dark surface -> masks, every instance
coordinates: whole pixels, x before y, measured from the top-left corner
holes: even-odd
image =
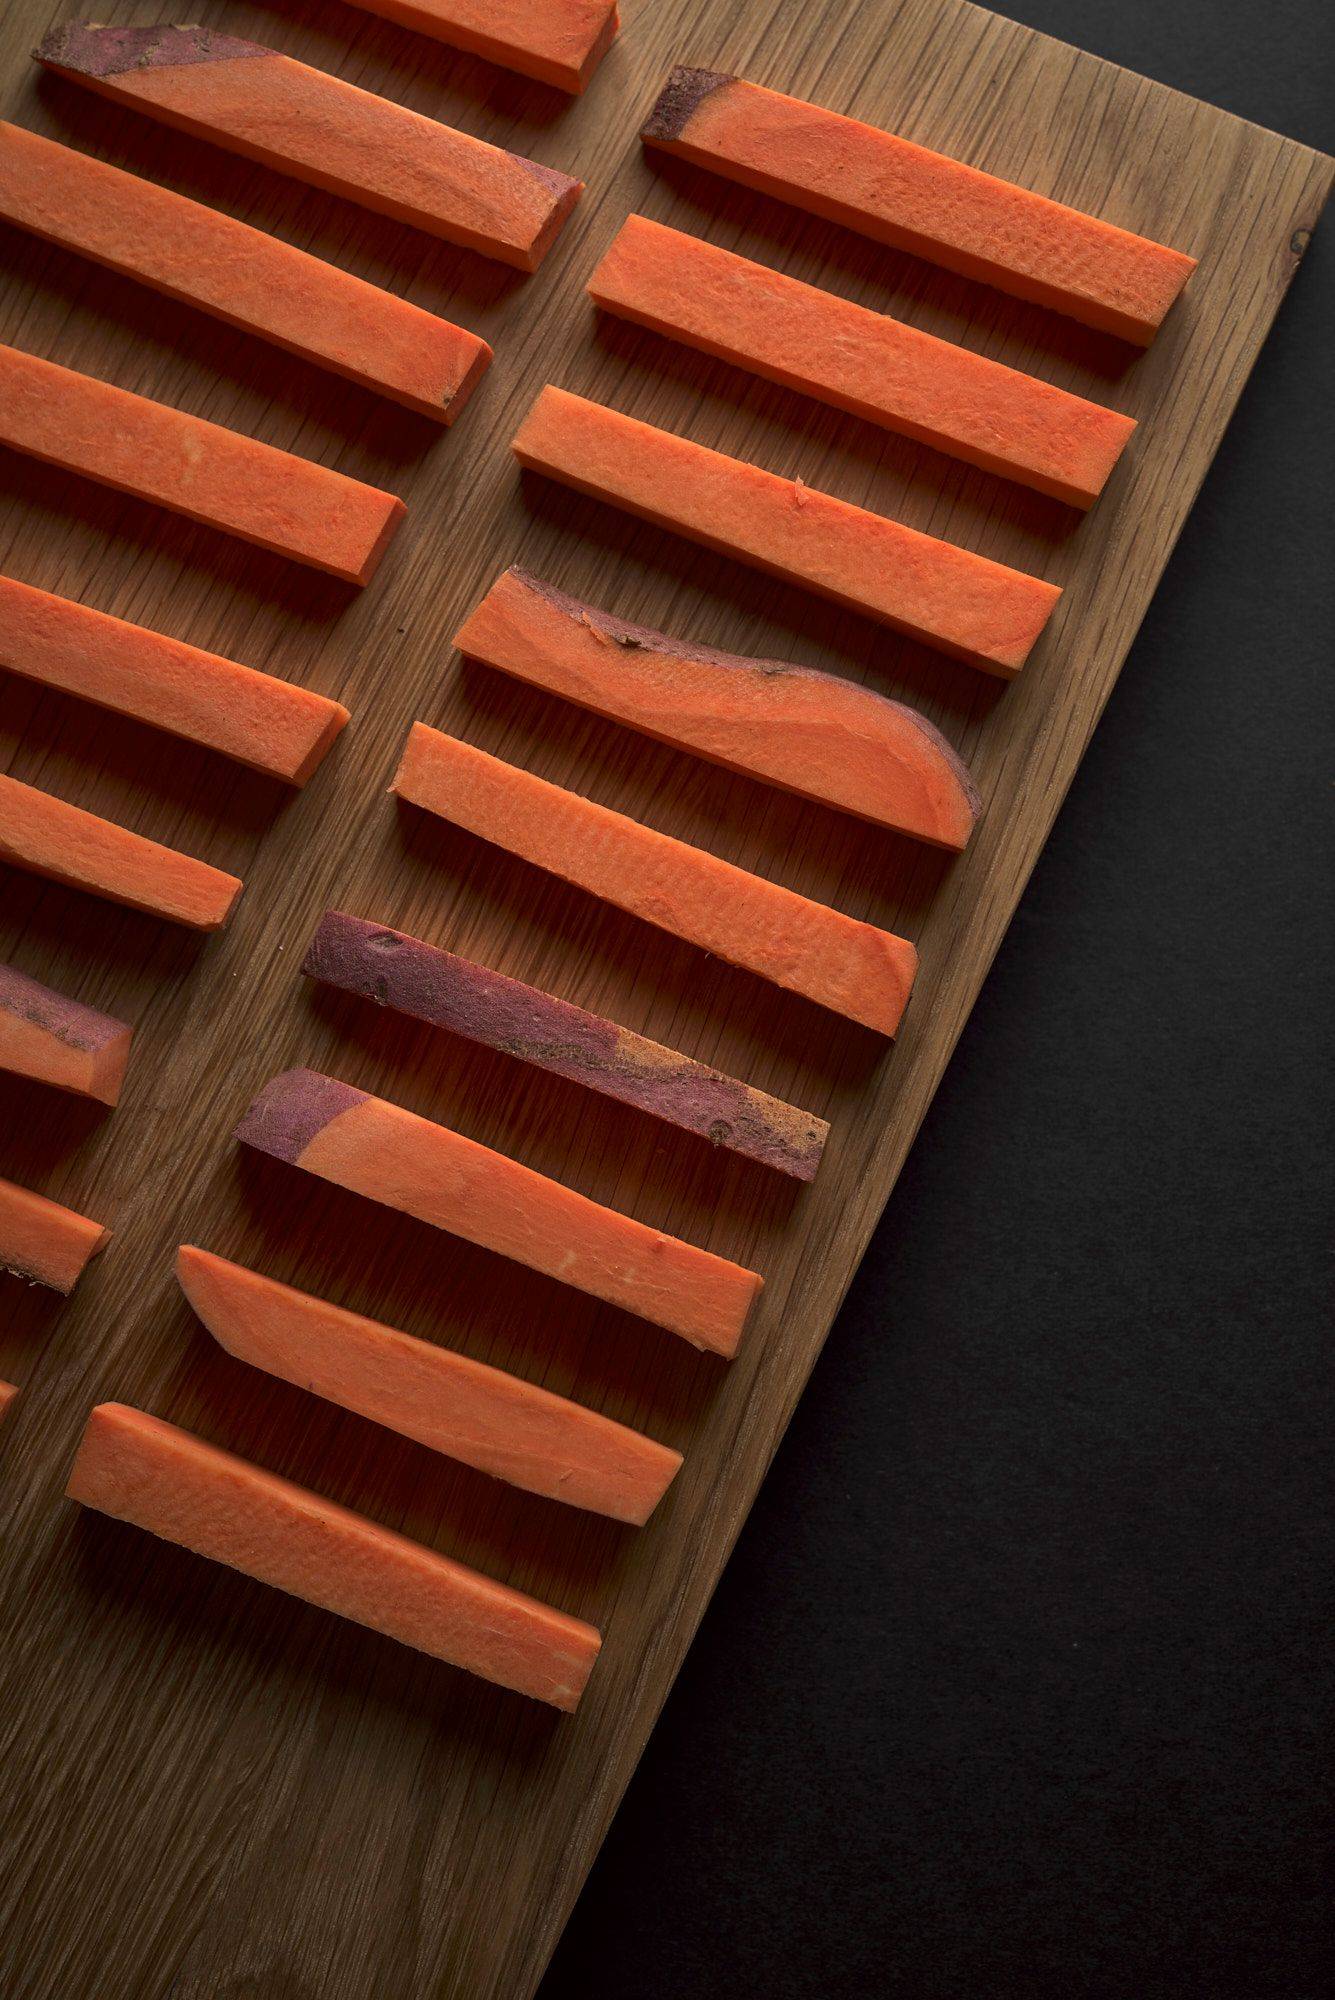
[[[1330,1730],[1328,1246],[1335,1209],[1331,1154],[1331,797],[1335,666],[1335,541],[1330,526],[1335,217],[1327,217],[1280,317],[925,1127],[541,1991],[543,2000],[999,1999],[1035,1995],[1307,2000],[1325,1990],[1319,1848]],[[1314,145],[1335,150],[1335,10],[1305,0],[1026,0],[1010,15]]]

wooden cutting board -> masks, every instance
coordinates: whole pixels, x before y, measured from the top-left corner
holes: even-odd
[[[193,5],[187,17],[253,36],[588,180],[574,223],[529,281],[36,78],[26,50],[72,8],[11,0],[0,26],[3,113],[223,207],[484,332],[498,359],[452,434],[7,230],[1,337],[394,488],[409,501],[407,528],[364,595],[0,454],[0,569],[343,697],[355,719],[336,755],[300,796],[6,677],[0,689],[0,767],[244,875],[248,886],[231,931],[206,943],[28,879],[0,874],[0,954],[139,1026],[122,1108],[107,1118],[10,1081],[0,1086],[0,1169],[114,1225],[115,1241],[70,1304],[0,1279],[0,1373],[25,1388],[0,1434],[5,1654],[0,1712],[6,2000],[135,1995],[138,2000],[526,2000],[540,1976],[969,1011],[1332,181],[1325,157],[957,1],[628,0],[626,33],[576,104],[337,5]],[[514,559],[618,613],[706,642],[823,665],[921,705],[974,764],[987,812],[967,857],[955,862],[680,757],[454,659],[448,637],[497,570]],[[581,287],[624,215],[637,208],[1132,412],[1142,426],[1103,503],[1083,522],[1067,510],[590,313]],[[671,62],[731,69],[869,119],[1196,254],[1202,268],[1146,357],[674,164],[649,164],[635,134]],[[580,1715],[568,1721],[65,1503],[61,1490],[86,1411],[110,1395],[164,1414],[604,1626],[607,1644]],[[515,470],[507,440],[549,379],[1062,583],[1062,606],[1022,677],[1010,688]],[[257,1086],[294,1062],[328,1070],[448,1122],[649,1221],[760,1268],[768,1287],[743,1355],[731,1368],[548,1282],[239,1153],[229,1133]],[[393,805],[384,793],[408,724],[418,716],[920,943],[924,969],[896,1049]],[[687,1464],[659,1517],[639,1534],[507,1490],[237,1365],[211,1347],[175,1294],[169,1260],[190,1239],[569,1392],[682,1447]],[[307,987],[297,969],[315,920],[328,904],[403,926],[562,993],[833,1119],[826,1166],[805,1193],[578,1091]],[[101,19],[157,19],[160,7],[102,4]]]

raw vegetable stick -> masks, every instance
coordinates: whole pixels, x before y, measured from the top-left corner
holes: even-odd
[[[968,770],[936,729],[913,710],[838,676],[778,661],[754,659],[688,643],[608,615],[517,567],[503,572],[454,637],[460,651],[626,725],[730,768],[945,848],[963,849],[981,808]]]
[[[643,1526],[682,1464],[680,1454],[610,1419],[509,1374],[283,1285],[194,1246],[184,1245],[177,1252],[176,1273],[186,1297],[212,1336],[231,1355],[520,1489]]]
[[[1196,265],[1193,258],[844,115],[713,70],[675,68],[642,131],[643,142],[1025,300],[1034,301],[1141,346],[1148,345]]]
[[[0,124],[0,218],[186,303],[448,425],[458,416],[491,360],[491,349],[481,338],[226,214],[13,125]]]
[[[645,217],[631,215],[587,284],[592,299],[609,312],[1076,507],[1091,507],[1136,426],[1134,420],[980,355]]]
[[[346,724],[349,713],[339,702],[66,599],[0,576],[0,667],[163,729],[294,785],[304,784]]]
[[[618,31],[617,0],[518,0],[356,0],[366,11],[490,60],[503,67],[578,95],[583,89]]]
[[[32,1283],[45,1285],[63,1294],[70,1294],[90,1259],[104,1249],[112,1234],[108,1229],[28,1189],[0,1180],[0,1268]]]
[[[899,1025],[918,966],[913,944],[811,900],[415,722],[392,788],[400,796],[652,924],[889,1037]]]
[[[206,421],[16,349],[0,346],[0,443],[356,584],[368,583],[406,510],[400,499],[327,468]]]
[[[348,1190],[398,1210],[638,1315],[716,1353],[732,1356],[762,1282],[758,1275],[601,1205],[513,1160],[444,1127],[330,1077],[299,1068],[274,1077],[251,1105],[236,1133],[237,1140]]]
[[[235,877],[0,773],[0,862],[149,914],[204,931],[218,930],[226,923],[244,884]]]
[[[320,922],[302,968],[311,977],[569,1079],[804,1182],[814,1178],[829,1130],[827,1122],[572,1004],[400,932],[331,909]]]
[[[541,391],[511,445],[522,465],[867,615],[984,670],[1008,678],[1020,669],[1061,594],[1056,587],[890,520],[550,385]]]
[[[0,1069],[115,1106],[118,1100],[134,1031],[126,1023],[75,1001],[10,966],[0,964]]]
[[[159,1419],[118,1403],[93,1408],[72,1468],[67,1497],[479,1676],[568,1711],[577,1705],[602,1641],[596,1629]]]
[[[52,70],[151,117],[359,204],[526,271],[535,270],[580,196],[582,182],[477,139],[258,44],[191,25],[120,27],[76,23],[51,31],[36,52],[36,59]]]
[[[0,1418],[4,1415],[14,1400],[18,1393],[17,1387],[6,1382],[0,1382]]]

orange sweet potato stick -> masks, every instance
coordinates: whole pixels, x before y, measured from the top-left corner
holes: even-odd
[[[567,1711],[576,1707],[601,1644],[597,1630],[180,1429],[128,1406],[110,1403],[93,1408],[66,1489],[69,1498],[489,1680]]]
[[[186,1297],[213,1337],[231,1355],[520,1489],[643,1526],[682,1464],[680,1454],[604,1416],[494,1368],[298,1291],[194,1246],[180,1246],[175,1271]]]
[[[590,296],[602,309],[960,459],[1083,509],[1092,506],[1136,426],[1133,419],[692,236],[636,215],[628,217],[587,285]]]
[[[401,499],[320,465],[19,350],[0,346],[0,443],[356,584],[368,583],[406,510]]]
[[[195,26],[115,27],[76,22],[52,31],[36,51],[36,59],[61,75],[179,129],[374,210],[526,271],[535,271],[579,197],[582,182],[493,146],[289,58],[269,47]]]
[[[39,1081],[113,1106],[117,1103],[127,1063],[133,1031],[127,1024],[71,999],[9,965],[0,965],[0,1070]]]
[[[104,1249],[112,1234],[108,1229],[32,1191],[0,1179],[0,1268],[32,1283],[43,1284],[65,1295],[71,1292],[90,1259]]]
[[[244,885],[235,877],[0,773],[0,862],[149,914],[204,931],[218,930],[226,923]]]
[[[517,567],[503,572],[454,637],[459,651],[628,726],[730,768],[954,851],[964,848],[981,807],[967,769],[937,730],[915,711],[841,677],[774,660],[759,660],[687,643],[610,616]]]
[[[0,122],[0,218],[224,321],[446,424],[457,418],[493,357],[484,340],[386,291],[214,209],[20,128]]]
[[[400,797],[717,956],[889,1036],[897,1031],[917,969],[917,952],[906,942],[537,777],[417,722],[413,725],[392,788]]]
[[[330,909],[321,920],[301,969],[308,976],[568,1079],[806,1183],[814,1178],[830,1130],[827,1122],[591,1012],[462,957],[386,927]]]
[[[854,119],[727,75],[702,69],[674,69],[642,132],[643,142],[939,265],[1143,346],[1148,345],[1195,267],[1195,259]]]
[[[541,391],[511,445],[522,465],[855,610],[993,674],[1009,678],[1021,668],[1061,594],[1057,587],[817,491],[549,385]]]
[[[712,1352],[732,1356],[762,1282],[758,1275],[601,1205],[513,1160],[446,1128],[330,1077],[299,1068],[274,1077],[249,1108],[235,1135],[240,1142],[628,1310]]]
[[[61,597],[0,576],[0,666],[38,682],[153,725],[297,786],[304,784],[348,721],[348,710],[328,698]]]
[[[534,79],[575,94],[581,93],[618,31],[617,0],[514,0],[355,0],[365,10]]]

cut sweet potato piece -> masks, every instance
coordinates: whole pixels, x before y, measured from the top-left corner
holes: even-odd
[[[444,1127],[330,1077],[299,1068],[274,1077],[248,1110],[235,1136],[241,1143],[491,1250],[660,1325],[700,1347],[729,1356],[734,1353],[762,1281],[758,1275],[590,1200],[555,1181]]]
[[[718,72],[679,67],[671,75],[642,132],[643,142],[939,265],[1143,346],[1149,344],[1196,265],[1193,258],[846,116]]]
[[[0,1179],[0,1268],[32,1283],[45,1285],[63,1294],[70,1294],[90,1259],[104,1249],[112,1233],[103,1226],[28,1189]]]
[[[681,1465],[680,1454],[618,1423],[528,1382],[281,1284],[194,1246],[182,1245],[177,1253],[176,1274],[187,1299],[213,1337],[233,1356],[521,1489],[633,1524],[645,1523]]]
[[[111,1107],[117,1103],[134,1032],[127,1024],[61,994],[11,966],[0,965],[0,1069],[94,1099]]]
[[[597,1630],[168,1423],[125,1405],[110,1403],[93,1408],[66,1489],[69,1498],[503,1686],[571,1711],[576,1707],[601,1643]]]
[[[322,466],[17,349],[0,346],[0,444],[356,584],[368,583],[406,510],[401,499]]]
[[[63,76],[181,130],[369,208],[528,272],[536,269],[578,199],[583,183],[519,155],[500,149],[256,43],[188,24],[121,28],[76,22],[52,31],[36,51],[36,60]]]
[[[864,614],[986,671],[1008,677],[1020,669],[1060,597],[1059,588],[881,516],[549,385],[541,391],[511,444],[520,464]]]
[[[691,644],[610,616],[517,567],[503,572],[454,637],[460,651],[607,717],[719,764],[953,851],[965,847],[981,803],[966,767],[931,723],[911,709],[837,676],[774,660],[755,659]]]
[[[0,862],[149,914],[207,932],[225,925],[244,886],[237,878],[0,773]]]
[[[392,788],[400,797],[717,956],[889,1036],[897,1032],[919,962],[913,944],[811,900],[415,722]]]
[[[458,416],[492,358],[488,344],[476,335],[232,217],[14,125],[0,124],[0,218],[200,310],[448,425]]]
[[[331,910],[320,922],[302,969],[311,977],[574,1081],[804,1182],[814,1178],[829,1130],[826,1122],[586,1010],[396,930]]]
[[[634,214],[628,218],[587,285],[590,296],[602,309],[761,376],[1079,508],[1091,507],[1136,426],[1129,417],[687,234]]]
[[[66,599],[0,576],[0,666],[38,682],[163,729],[294,785],[304,784],[346,724],[349,713],[339,702]]]
[[[4,1382],[0,1382],[0,1417],[3,1417],[18,1393],[17,1386]]]
[[[365,10],[531,78],[579,95],[618,32],[617,0],[544,0],[536,7],[531,0],[355,0]]]

